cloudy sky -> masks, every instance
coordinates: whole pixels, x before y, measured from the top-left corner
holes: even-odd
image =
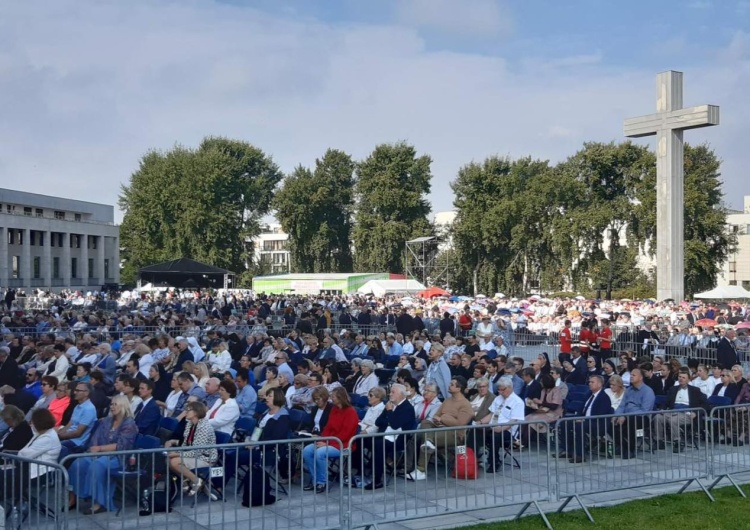
[[[309,165],[329,147],[342,149],[361,159],[378,143],[406,140],[433,157],[433,211],[451,209],[450,183],[461,165],[493,154],[536,157],[559,161],[577,150],[586,140],[621,140],[623,119],[655,112],[655,73],[669,69],[685,71],[685,105],[712,103],[721,106],[721,127],[686,132],[688,142],[709,142],[722,159],[727,204],[741,209],[743,194],[750,194],[747,176],[750,158],[746,135],[750,121],[750,0],[633,0],[609,3],[600,0],[256,0],[0,0],[0,186],[112,204],[146,150],[195,145],[207,134],[245,139],[270,153],[285,172],[300,164]]]

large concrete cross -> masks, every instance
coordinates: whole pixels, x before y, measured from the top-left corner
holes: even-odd
[[[639,137],[656,135],[657,177],[657,247],[656,251],[657,265],[657,300],[672,299],[680,302],[684,297],[684,153],[683,130],[711,126],[719,124],[719,106],[704,105],[683,109],[683,73],[675,71],[668,71],[657,74],[657,113],[625,120],[624,133],[626,137]]]

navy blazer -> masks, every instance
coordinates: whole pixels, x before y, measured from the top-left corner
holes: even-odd
[[[689,408],[707,408],[707,402],[703,393],[697,386],[688,385],[687,389],[689,398]],[[676,396],[679,390],[679,386],[674,386],[667,392],[666,407],[668,409],[673,409],[675,405]]]
[[[139,433],[143,435],[154,435],[158,430],[161,417],[161,412],[159,407],[156,403],[156,399],[152,398],[143,408],[135,419],[135,422],[138,428]]]
[[[736,383],[730,383],[727,387],[725,391],[724,396],[730,399],[733,404],[741,389]],[[724,385],[717,385],[713,391],[712,396],[718,396],[721,389]]]
[[[593,401],[591,405],[591,416],[604,416],[613,414],[613,407],[609,395],[602,389]],[[600,433],[598,436],[606,434],[607,422],[607,418],[602,418],[597,420],[592,420],[592,429],[595,425],[596,430]],[[581,414],[585,414],[585,410]]]
[[[717,347],[717,362],[722,365],[724,369],[729,369],[739,362],[738,356],[735,348],[730,341],[726,337],[722,337],[718,342]]]
[[[396,407],[391,411],[384,409],[380,416],[376,420],[376,425],[381,433],[386,431],[389,426],[393,430],[401,429],[402,431],[413,430],[417,428],[415,411],[412,405],[408,400],[404,400],[401,404]],[[402,449],[405,445],[405,436],[399,436],[396,440],[396,449]]]

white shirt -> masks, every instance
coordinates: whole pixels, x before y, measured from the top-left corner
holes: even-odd
[[[232,361],[232,357],[228,351],[224,350],[216,354],[212,352],[207,357],[208,362],[210,363],[210,367],[213,372],[218,372],[223,373],[229,370],[231,366]]]
[[[707,397],[711,396],[716,385],[716,384],[712,377],[708,377],[708,378],[704,380],[698,377],[690,382],[690,385],[694,386],[700,389],[703,394]]]
[[[61,443],[55,430],[51,429],[46,432],[38,435],[32,438],[27,445],[18,452],[18,456],[38,461],[47,462],[51,464],[56,464],[61,450]],[[53,469],[42,464],[33,463],[29,465],[29,478],[32,479],[42,475]]]
[[[689,393],[687,388],[680,388],[676,394],[675,403],[681,405],[689,406]]]
[[[585,410],[583,414],[587,417],[591,417],[591,409],[595,400],[601,391],[601,390],[592,395],[587,401],[588,405]]]
[[[525,405],[522,399],[513,392],[507,399],[500,395],[495,398],[489,410],[492,415],[490,423],[502,425],[515,421],[523,421],[525,417]],[[519,426],[514,426],[511,433],[515,434]]]
[[[234,430],[234,426],[240,415],[240,411],[239,406],[234,398],[229,398],[225,403],[218,399],[206,414],[209,424],[216,432],[223,432],[231,435]]]
[[[379,402],[377,405],[369,407],[364,417],[359,423],[362,433],[377,433],[379,430],[375,423],[377,419],[381,414],[385,407],[385,403]]]

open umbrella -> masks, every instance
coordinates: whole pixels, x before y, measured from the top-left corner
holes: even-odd
[[[439,287],[433,286],[418,293],[417,296],[423,298],[431,298],[441,296],[449,296],[450,294],[445,290]]]
[[[750,321],[745,321],[736,325],[736,329],[750,329]]]
[[[703,318],[696,321],[695,324],[696,326],[705,327],[713,327],[717,325],[717,321],[716,320],[707,318]]]

